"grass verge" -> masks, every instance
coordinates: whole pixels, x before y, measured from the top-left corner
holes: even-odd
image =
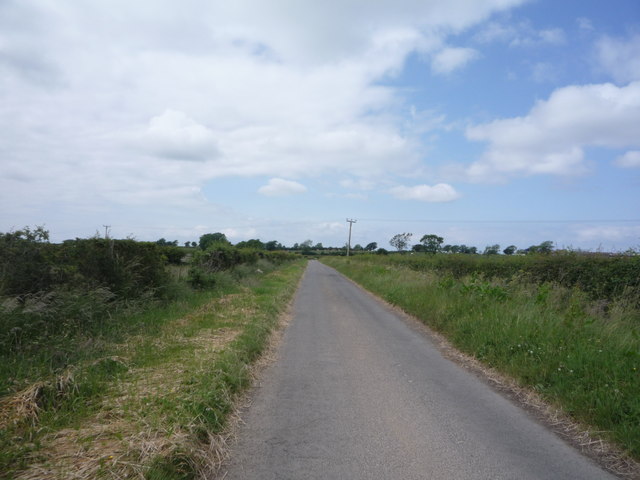
[[[479,276],[469,276],[459,279],[431,272],[419,272],[399,266],[381,265],[375,257],[347,259],[334,257],[323,261],[389,302],[398,306],[450,340],[459,349],[538,393],[548,402],[559,407],[575,421],[591,427],[591,431],[615,443],[636,460],[640,460],[640,331],[640,314],[636,307],[638,298],[622,299],[607,304],[606,312],[598,301],[592,300],[580,291],[546,283],[542,285],[527,284],[517,280],[488,280]]]
[[[170,305],[151,309],[130,317],[114,319],[111,334],[90,338],[96,348],[88,348],[61,372],[37,380],[0,399],[0,478],[52,478],[56,479],[117,478],[183,479],[204,477],[213,470],[220,454],[220,433],[226,424],[235,396],[250,383],[250,366],[262,352],[270,332],[289,303],[304,269],[305,261],[295,261],[270,270],[267,266],[239,268],[233,272],[220,274],[214,291],[193,293]]]

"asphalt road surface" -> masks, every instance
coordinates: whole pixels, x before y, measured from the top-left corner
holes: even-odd
[[[578,479],[583,480],[613,478],[533,420],[523,411],[465,370],[443,357],[426,336],[409,325],[390,309],[331,269],[315,261],[311,261],[294,301],[292,321],[285,333],[278,360],[266,370],[248,408],[227,468],[220,476],[226,479],[465,479]]]

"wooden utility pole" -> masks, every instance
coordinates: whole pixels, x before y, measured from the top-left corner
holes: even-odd
[[[350,223],[349,231],[349,235],[347,253],[347,258],[350,254],[350,244],[351,238],[352,224],[357,222],[357,220],[351,219],[346,219],[347,222]]]

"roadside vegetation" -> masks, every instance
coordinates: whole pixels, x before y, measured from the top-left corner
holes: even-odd
[[[640,457],[640,257],[575,254],[536,254],[524,256],[490,256],[445,254],[383,255],[358,255],[348,258],[335,257],[322,260],[374,293],[418,318],[434,330],[443,334],[458,348],[531,389],[600,436],[617,444],[637,461]]]
[[[290,301],[304,268],[304,261],[294,254],[234,247],[227,243],[213,242],[203,250],[130,240],[78,239],[58,244],[49,243],[45,229],[26,229],[0,235],[0,478],[110,478],[187,479],[206,475],[215,467],[223,429],[232,410],[234,398],[250,383],[250,367],[265,347],[269,335]]]

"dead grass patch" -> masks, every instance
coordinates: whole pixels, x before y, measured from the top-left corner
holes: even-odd
[[[77,391],[77,387],[73,370],[69,369],[63,373],[48,381],[42,381],[36,382],[24,389],[12,395],[7,396],[0,399],[0,429],[6,429],[12,425],[17,425],[26,422],[36,424],[40,413],[44,407],[45,402],[55,402],[57,398],[63,397]]]
[[[192,347],[187,355],[156,366],[129,369],[127,380],[114,385],[111,392],[103,401],[98,413],[84,421],[80,428],[61,430],[42,437],[43,446],[28,469],[16,478],[24,480],[42,479],[143,478],[150,460],[158,455],[167,456],[178,450],[199,457],[219,456],[218,447],[223,438],[212,435],[208,445],[196,445],[192,443],[192,435],[188,428],[167,424],[155,414],[148,400],[181,397],[186,373],[210,366],[217,354],[236,338],[240,331],[236,328],[205,328],[192,337],[181,336],[179,330],[195,318],[216,311],[217,300],[176,321],[168,328],[166,334],[153,341],[160,349],[174,342],[186,343]],[[2,401],[2,423],[27,419],[36,422],[40,407],[38,400],[46,383],[40,382]],[[133,353],[144,337],[138,336],[121,348]],[[125,363],[123,357],[114,357]],[[61,388],[64,380],[58,379]],[[225,301],[228,306],[233,299]]]

